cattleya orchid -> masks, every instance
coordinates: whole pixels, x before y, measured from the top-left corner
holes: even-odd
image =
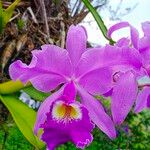
[[[137,99],[135,108],[135,112],[139,112],[144,108],[149,108],[150,94],[150,88],[148,87],[144,87],[138,94],[138,79],[146,75],[148,76],[149,74],[150,60],[150,46],[149,42],[150,40],[150,23],[148,22],[143,23],[142,26],[144,34],[144,37],[140,39],[139,36],[138,31],[132,26],[127,22],[121,22],[111,27],[108,32],[108,37],[111,37],[112,33],[117,30],[126,27],[130,27],[131,39],[131,46],[130,44],[130,40],[127,38],[122,38],[118,41],[114,47],[122,49],[129,49],[130,51],[130,55],[128,55],[129,61],[125,63],[123,67],[118,69],[117,65],[113,66],[114,73],[117,73],[117,79],[115,84],[113,88],[113,91],[111,96],[112,98],[111,107],[113,119],[115,123],[121,124],[124,120],[131,109],[136,99]],[[132,62],[132,66],[131,64],[130,62]],[[122,56],[125,57],[127,56]],[[117,113],[116,111],[117,108]]]
[[[90,143],[92,139],[90,132],[93,128],[93,126],[90,121],[91,120],[95,124],[105,133],[111,138],[116,138],[116,133],[114,125],[111,119],[99,101],[95,99],[94,95],[101,95],[111,90],[112,78],[112,70],[107,64],[108,57],[105,53],[103,49],[99,48],[86,48],[87,36],[84,28],[80,26],[74,26],[72,25],[69,29],[67,36],[66,45],[66,49],[63,49],[54,45],[45,45],[41,46],[42,50],[35,50],[31,52],[33,56],[30,64],[26,65],[19,60],[12,63],[9,69],[10,75],[13,80],[19,79],[24,83],[30,81],[35,88],[41,91],[46,92],[53,90],[57,87],[63,85],[60,89],[45,100],[40,107],[37,113],[37,118],[34,129],[35,134],[38,134],[39,129],[43,128],[44,132],[41,137],[47,144],[49,148],[53,148],[59,144],[63,143],[69,140],[73,141],[77,146],[82,148],[86,145]],[[75,96],[76,90],[80,97],[81,104],[75,102]],[[82,132],[84,136],[83,137],[79,136],[80,132]],[[65,125],[63,128],[63,124]]]

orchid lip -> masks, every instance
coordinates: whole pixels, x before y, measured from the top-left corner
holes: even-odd
[[[59,122],[67,123],[72,121],[72,120],[76,121],[74,120],[81,120],[82,118],[82,114],[80,109],[79,106],[73,103],[71,104],[64,103],[63,101],[57,101],[54,105],[52,111],[52,115],[53,119],[58,121]]]

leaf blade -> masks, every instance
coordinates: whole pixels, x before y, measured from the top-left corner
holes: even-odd
[[[50,93],[44,93],[35,89],[33,86],[28,86],[30,87],[26,87],[21,90],[26,93],[32,98],[35,100],[42,102],[43,101],[49,96],[50,96]]]
[[[23,134],[32,145],[39,149],[43,148],[44,146],[43,142],[42,142],[39,140],[37,138],[34,134],[33,131],[34,124],[36,119],[36,112],[32,109],[30,108],[19,100],[14,96],[13,95],[9,95],[1,96],[0,94],[0,99],[6,107],[7,107],[11,114],[18,127]]]
[[[11,80],[0,84],[0,94],[10,94],[18,91],[25,87],[30,85],[30,83],[28,83],[25,85],[24,86],[22,82],[18,80],[16,81]]]
[[[20,1],[21,0],[15,0],[6,10],[5,8],[4,14],[5,12],[4,19],[4,24],[7,24],[13,14],[13,12],[15,8],[18,4]]]

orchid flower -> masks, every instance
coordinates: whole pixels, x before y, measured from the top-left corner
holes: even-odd
[[[41,46],[42,50],[35,50],[31,52],[33,56],[30,64],[26,65],[19,60],[14,62],[9,69],[10,75],[13,80],[17,80],[18,79],[25,83],[29,80],[35,88],[39,90],[44,92],[48,92],[63,84],[63,85],[58,91],[54,93],[43,102],[39,109],[37,114],[37,118],[34,129],[36,135],[41,127],[41,124],[48,123],[51,119],[45,114],[50,114],[51,109],[55,108],[55,104],[57,106],[65,104],[63,101],[59,103],[55,103],[56,100],[60,99],[60,97],[63,93],[65,87],[68,83],[72,82],[81,98],[81,104],[88,110],[90,119],[105,133],[111,138],[116,138],[116,133],[115,128],[113,122],[109,116],[105,111],[103,107],[99,101],[95,99],[93,95],[102,94],[106,93],[111,89],[112,71],[110,68],[106,67],[104,63],[100,60],[105,60],[105,55],[98,56],[101,50],[94,48],[86,49],[87,36],[86,32],[84,28],[80,26],[74,26],[72,25],[69,29],[67,36],[66,43],[66,49],[63,49],[54,45],[45,45]],[[69,100],[75,100],[70,98]],[[45,132],[47,129],[45,126]],[[76,107],[80,108],[79,106]]]
[[[117,47],[123,49],[129,49],[131,54],[127,56],[130,60],[126,63],[124,63],[124,67],[118,69],[117,66],[118,65],[114,66],[114,72],[119,72],[119,78],[117,75],[117,80],[116,84],[113,88],[112,97],[111,107],[113,119],[114,119],[115,123],[121,124],[124,120],[131,109],[137,97],[136,105],[137,105],[135,109],[137,113],[142,108],[147,107],[144,105],[148,104],[149,99],[148,94],[149,96],[149,91],[148,93],[149,88],[147,88],[138,94],[138,85],[137,80],[141,77],[145,75],[145,69],[148,73],[149,64],[150,66],[149,59],[150,48],[150,44],[147,43],[143,41],[145,38],[139,39],[139,35],[136,29],[127,22],[121,22],[111,27],[108,32],[108,37],[111,37],[112,33],[117,30],[126,27],[130,27],[131,40],[133,47],[130,46],[130,40],[127,38],[121,38],[121,39],[117,41],[116,45],[113,47]],[[143,26],[143,31],[145,30],[146,33],[146,29],[147,30],[147,34],[145,33],[147,36],[148,32],[148,23],[144,23]],[[137,64],[139,64],[139,68],[137,70]],[[143,105],[139,107],[139,104],[140,106],[143,100]],[[140,99],[141,97],[146,99],[142,100]],[[120,116],[118,119],[118,114],[120,114]],[[147,37],[146,37],[147,40],[149,38]],[[132,62],[132,66],[131,64],[130,62]],[[144,57],[145,52],[146,54]],[[147,58],[146,57],[147,54]]]

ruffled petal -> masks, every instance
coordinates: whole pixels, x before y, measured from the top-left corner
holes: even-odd
[[[113,119],[116,124],[121,124],[124,120],[131,109],[133,105],[137,95],[138,87],[135,77],[132,72],[128,72],[124,74],[123,74],[116,83],[113,90],[111,104],[111,108]]]
[[[78,86],[77,87],[78,91],[80,96],[81,96],[81,103],[86,107],[89,112],[89,115],[93,122],[106,134],[111,138],[115,138],[116,137],[116,133],[114,125],[110,117],[108,116],[103,107],[95,98],[88,93],[82,88]]]
[[[105,48],[104,54],[103,54],[104,56],[103,57],[107,59],[105,59],[101,60],[106,64],[109,64],[111,66],[116,66],[120,65],[121,67],[124,66],[131,67],[131,68],[140,70],[140,69],[142,66],[142,59],[139,52],[136,49],[127,47],[117,48],[116,46],[112,46],[108,45]],[[107,55],[107,58],[106,57]]]
[[[136,49],[127,47],[122,47],[107,45],[103,48],[96,48],[90,49],[83,53],[83,54],[76,69],[76,77],[82,76],[83,75],[89,72],[99,68],[107,67],[112,68],[120,66],[120,70],[123,66],[125,66],[130,69],[134,69],[139,70],[142,66],[142,59],[140,54]]]
[[[42,124],[44,123],[46,119],[46,115],[50,110],[50,108],[51,104],[62,96],[64,89],[64,85],[60,90],[54,93],[43,102],[39,109],[37,113],[37,117],[36,122],[34,128],[34,132],[37,136],[38,132],[38,131],[41,125]]]
[[[75,26],[74,25],[70,26],[67,36],[66,45],[66,47],[67,51],[68,49],[69,55],[70,56],[73,66],[77,66],[76,65],[78,62],[82,54],[86,49],[87,36],[86,31],[82,26]]]
[[[42,135],[41,139],[46,143],[49,149],[53,149],[57,147],[57,146],[66,142],[71,141],[75,144],[77,148],[81,148],[84,149],[84,147],[88,145],[92,142],[93,138],[91,132],[92,131],[94,127],[93,123],[91,123],[88,113],[88,112],[85,107],[84,107],[78,103],[70,103],[70,106],[76,105],[77,108],[81,110],[81,118],[77,119],[73,119],[64,123],[63,120],[55,120],[52,111],[56,106],[54,106],[60,102],[58,100],[56,103],[54,102],[49,113],[47,114],[47,118],[45,122],[41,127],[43,128],[44,132]]]
[[[143,87],[143,91],[142,89],[138,94],[136,102],[136,105],[134,111],[137,113],[141,112],[144,108],[146,108],[150,107],[148,104],[149,104],[150,100],[150,87],[145,87],[144,89]]]
[[[112,71],[108,68],[100,68],[89,72],[81,77],[78,82],[80,85],[90,93],[95,95],[102,94],[103,94],[107,92],[111,89],[112,79]]]
[[[71,72],[71,65],[69,57],[67,51],[60,48],[56,46],[52,45],[44,45],[43,47],[42,45],[42,50],[37,50],[33,51],[33,57],[30,64],[28,65],[25,64],[20,61],[19,60],[11,64],[9,70],[10,75],[13,80],[19,79],[20,80],[24,83],[25,83],[28,81],[30,81],[35,87],[36,88],[44,92],[47,92],[55,88],[56,88],[56,86],[62,83],[66,82],[66,76],[70,76]]]

